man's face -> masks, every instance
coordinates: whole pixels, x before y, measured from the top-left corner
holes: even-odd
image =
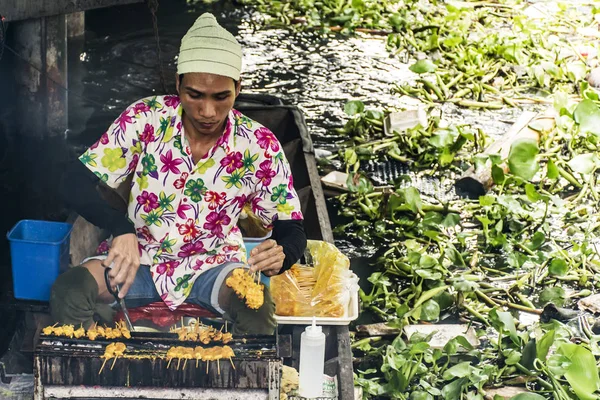
[[[208,73],[185,73],[180,83],[177,78],[177,88],[185,114],[188,119],[197,133],[204,135],[219,135],[223,133],[224,123],[229,113],[240,90],[240,82],[238,82],[237,88],[232,78]]]

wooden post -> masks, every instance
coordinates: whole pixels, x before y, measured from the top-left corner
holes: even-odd
[[[83,36],[85,31],[85,12],[78,12],[72,13],[67,15],[67,34],[68,38],[74,38]]]
[[[21,129],[24,136],[41,138],[45,137],[63,135],[66,131],[68,118],[67,109],[67,64],[66,15],[59,15],[16,22],[14,26],[14,48],[20,57],[15,69],[15,80],[17,87],[17,114],[22,122]]]

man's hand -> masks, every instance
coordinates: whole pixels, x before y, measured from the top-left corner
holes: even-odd
[[[260,271],[267,276],[273,276],[279,273],[282,267],[285,256],[282,246],[278,245],[276,241],[272,239],[268,239],[260,244],[252,250],[250,254],[251,256],[248,261],[250,268],[250,272]]]
[[[113,239],[109,253],[107,258],[103,261],[102,265],[106,268],[113,264],[111,271],[108,273],[111,280],[111,284],[116,286],[120,285],[119,297],[124,298],[133,282],[140,264],[140,258],[137,238],[135,234],[130,233],[118,236]]]

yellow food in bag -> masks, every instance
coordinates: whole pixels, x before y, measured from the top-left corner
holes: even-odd
[[[342,317],[349,303],[352,288],[356,283],[356,279],[349,269],[349,259],[344,255],[332,244],[321,241],[308,241],[307,247],[311,255],[314,266],[295,265],[289,270],[282,274],[271,278],[271,292],[276,305],[276,314],[283,316],[307,316],[330,317]]]

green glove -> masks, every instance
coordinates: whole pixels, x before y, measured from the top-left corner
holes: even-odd
[[[233,290],[230,289],[229,298],[227,304],[223,308],[226,312],[225,317],[233,321],[233,326],[231,332],[234,336],[246,334],[261,334],[270,335],[274,334],[276,323],[274,318],[275,306],[269,290],[266,286],[264,289],[264,302],[262,306],[255,310],[247,307],[244,300],[239,299]]]
[[[53,285],[51,290],[50,303],[51,316],[54,321],[59,324],[71,324],[75,326],[83,325],[86,330],[94,324],[95,319],[98,319],[105,323],[112,324],[114,312],[109,305],[101,303],[97,304],[98,292],[98,285],[95,279],[86,267],[79,266],[71,268],[59,276]]]

